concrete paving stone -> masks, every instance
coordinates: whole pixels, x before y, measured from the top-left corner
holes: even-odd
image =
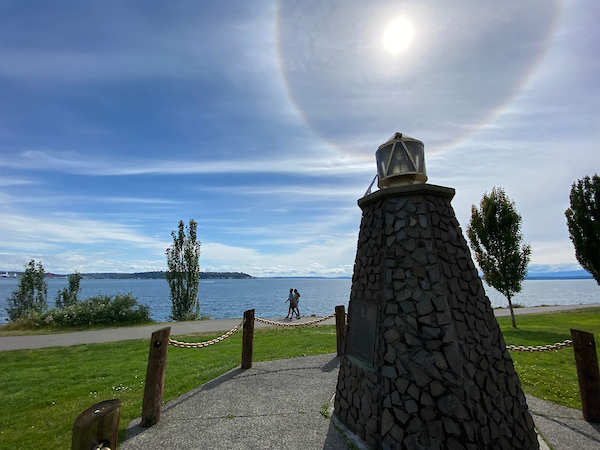
[[[127,438],[119,448],[126,450],[148,448],[206,449],[237,448],[251,449],[277,448],[330,449],[347,448],[344,438],[321,412],[330,403],[335,392],[339,363],[337,356],[329,354],[310,357],[255,363],[250,370],[235,369],[166,404],[163,408],[161,422],[151,428],[143,429],[139,427],[139,419],[130,424]]]
[[[596,450],[600,449],[600,424],[596,424],[590,423],[584,420],[581,411],[574,409],[554,404],[550,402],[526,394],[527,403],[537,430],[550,445],[556,450],[565,450],[569,449],[586,450]]]

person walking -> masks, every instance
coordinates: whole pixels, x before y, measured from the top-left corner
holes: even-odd
[[[300,295],[296,288],[295,290],[294,288],[293,298],[292,303],[293,301],[292,317],[293,319],[294,310],[295,310],[297,315],[297,319],[300,319],[299,309],[298,307],[299,303],[299,299]]]
[[[290,288],[288,298],[285,303],[289,302],[289,306],[288,313],[286,317],[286,319],[290,319],[293,318],[293,309],[294,309],[293,305],[294,297],[294,293],[292,288]]]

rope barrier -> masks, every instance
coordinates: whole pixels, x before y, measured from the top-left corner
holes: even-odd
[[[169,339],[169,345],[182,348],[201,348],[210,346],[222,341],[237,332],[245,323],[245,319],[242,319],[241,323],[223,335],[212,340],[198,343],[189,343],[178,341],[173,339]],[[558,350],[563,348],[572,346],[572,341],[568,339],[563,342],[558,342],[552,345],[538,346],[525,346],[507,345],[506,347],[509,351],[528,352],[538,352]],[[287,327],[297,327],[313,325],[334,317],[336,314],[334,313],[327,316],[312,321],[299,323],[286,323],[271,321],[266,319],[255,317],[255,321],[274,326]]]
[[[572,341],[568,339],[561,343],[555,343],[554,345],[538,346],[535,347],[531,346],[526,346],[528,347],[523,346],[507,345],[506,348],[511,351],[528,352],[539,352],[557,350],[561,348],[568,347],[572,347]]]
[[[198,343],[188,343],[175,340],[169,338],[169,344],[175,347],[186,348],[200,348],[210,346],[222,341],[232,335],[236,332],[242,327],[245,322],[245,319],[242,319],[241,323],[226,333],[219,337],[212,340]]]
[[[288,323],[276,322],[261,318],[255,317],[255,321],[263,323],[269,325],[287,327],[296,327],[312,325],[326,320],[335,316],[335,312],[325,317],[315,320],[307,322],[297,323]]]

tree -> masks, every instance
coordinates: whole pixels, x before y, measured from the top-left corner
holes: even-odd
[[[483,273],[483,278],[486,283],[500,292],[508,299],[513,328],[517,328],[511,298],[517,293],[521,291],[521,284],[526,275],[531,253],[531,245],[522,243],[521,224],[522,218],[517,212],[513,201],[508,198],[503,189],[494,187],[490,194],[485,193],[481,201],[479,209],[473,204],[471,220],[467,229],[467,234],[475,254],[476,259]]]
[[[200,315],[200,306],[198,298],[199,276],[199,259],[201,242],[197,241],[197,223],[191,218],[186,232],[183,221],[179,221],[178,232],[172,231],[173,243],[166,251],[168,269],[166,277],[169,284],[172,309],[171,319],[176,321],[197,320]]]
[[[576,258],[583,268],[592,274],[595,280],[600,284],[600,177],[596,174],[591,178],[587,176],[573,184],[570,193],[570,208],[565,211],[570,237],[574,245]]]
[[[67,306],[75,305],[78,300],[77,296],[80,291],[80,281],[82,277],[80,273],[76,271],[75,273],[69,276],[68,287],[58,291],[55,303],[56,308],[61,308]]]
[[[8,300],[8,308],[6,309],[10,321],[15,321],[25,316],[30,312],[44,312],[47,308],[47,284],[44,278],[44,270],[41,263],[37,263],[32,259],[28,264],[24,266],[25,270],[24,274],[20,277],[18,287],[11,295]]]

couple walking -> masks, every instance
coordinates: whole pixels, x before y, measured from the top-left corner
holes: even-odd
[[[285,317],[288,319],[293,319],[294,313],[295,312],[298,320],[300,317],[298,306],[300,294],[298,293],[297,289],[290,289],[288,300],[286,300],[286,303],[289,302],[289,308],[288,315]]]

